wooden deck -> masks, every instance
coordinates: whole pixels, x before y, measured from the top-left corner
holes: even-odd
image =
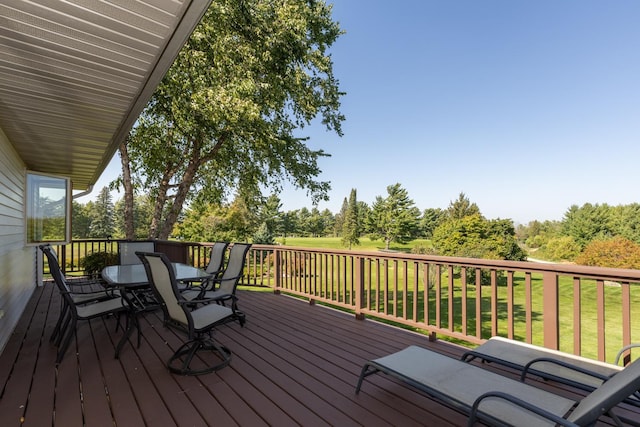
[[[359,396],[354,390],[361,367],[366,360],[399,350],[410,344],[417,344],[458,358],[463,347],[441,341],[429,342],[425,336],[370,321],[358,321],[351,315],[267,292],[239,291],[239,299],[248,320],[244,329],[236,323],[217,328],[216,338],[234,352],[231,365],[216,373],[195,377],[175,376],[166,371],[165,362],[184,339],[163,327],[157,313],[149,313],[142,319],[143,341],[139,348],[126,343],[119,360],[114,358],[114,349],[123,331],[115,331],[115,319],[90,321],[79,325],[77,337],[57,370],[54,362],[57,350],[48,342],[60,305],[53,285],[37,289],[12,338],[0,357],[0,426],[243,426],[361,426],[466,426],[466,417],[383,375],[368,377]],[[574,391],[538,383],[560,394],[573,396]],[[640,414],[623,409],[623,415],[640,420]]]

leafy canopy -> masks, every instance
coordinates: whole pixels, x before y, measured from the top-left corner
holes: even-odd
[[[341,95],[328,50],[342,32],[331,16],[331,8],[322,1],[308,0],[220,0],[214,2],[164,78],[132,131],[127,145],[129,164],[136,178],[156,199],[150,237],[167,238],[184,205],[196,196],[204,200],[218,203],[231,194],[239,194],[246,200],[261,196],[261,190],[268,186],[277,191],[285,180],[307,190],[314,201],[326,199],[330,183],[315,180],[319,174],[318,159],[328,154],[321,150],[313,150],[306,145],[307,138],[300,136],[302,130],[318,117],[327,129],[342,135],[341,122],[345,119],[339,111]]]

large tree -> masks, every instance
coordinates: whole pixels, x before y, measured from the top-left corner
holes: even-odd
[[[565,235],[572,237],[582,250],[593,240],[597,238],[600,239],[609,238],[614,234],[612,230],[612,208],[606,204],[597,204],[585,203],[581,208],[576,205],[572,205],[565,213],[562,223],[562,230]]]
[[[316,180],[320,172],[317,161],[327,154],[322,150],[314,150],[307,146],[301,130],[319,116],[326,128],[341,135],[340,93],[328,50],[341,33],[339,25],[331,19],[331,8],[322,1],[310,0],[220,0],[213,3],[157,89],[127,140],[120,148],[123,170],[122,182],[126,194],[133,194],[137,184],[141,184],[156,200],[149,237],[167,238],[183,207],[196,194],[209,201],[219,202],[232,193],[242,193],[245,200],[267,187],[279,189],[285,180],[307,190],[313,201],[326,200],[329,183]],[[125,215],[132,215],[133,209],[125,208]],[[125,197],[125,203],[132,203],[133,197]]]
[[[513,260],[525,260],[525,253],[517,244],[513,222],[509,219],[500,219],[488,220],[477,213],[456,219],[449,219],[435,229],[432,240],[433,245],[439,255],[490,259]]]
[[[420,211],[415,205],[413,200],[409,198],[407,191],[398,183],[387,187],[387,196],[385,199],[378,195],[372,206],[369,219],[370,223],[371,239],[383,239],[385,243],[385,249],[389,249],[392,242],[406,243],[416,238],[419,228],[419,221]]]

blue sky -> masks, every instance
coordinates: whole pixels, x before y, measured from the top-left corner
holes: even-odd
[[[606,203],[613,205],[640,202],[637,189],[640,176],[640,2],[634,0],[541,0],[531,1],[495,0],[334,0],[334,17],[346,32],[333,47],[334,70],[343,91],[344,136],[340,138],[316,124],[301,132],[311,137],[310,146],[323,149],[333,156],[321,160],[322,180],[332,181],[331,200],[317,206],[337,212],[352,188],[358,190],[358,199],[371,205],[377,195],[386,196],[386,186],[400,182],[419,208],[444,208],[463,191],[487,218],[510,218],[519,224],[534,220],[560,220],[571,204]],[[285,190],[281,195],[284,211],[312,206],[304,191]],[[105,183],[111,173],[118,173],[118,164],[104,172]],[[95,192],[103,185],[100,180]]]

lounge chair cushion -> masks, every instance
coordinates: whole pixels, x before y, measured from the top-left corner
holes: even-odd
[[[475,357],[508,366],[521,371],[530,361],[541,358],[550,358],[571,364],[607,377],[621,371],[622,367],[533,345],[500,337],[492,337],[481,345],[463,356],[463,360]],[[530,372],[567,384],[578,386],[587,386],[587,389],[594,389],[602,384],[602,380],[586,374],[551,363],[542,361],[531,366]]]
[[[473,365],[415,346],[411,346],[396,353],[368,362],[374,368],[400,379],[454,407],[461,409],[464,413],[469,413],[470,409],[477,398],[490,391],[503,392],[562,417],[574,406],[575,402],[509,378],[501,376]],[[480,404],[480,410],[484,415],[504,423],[521,426],[531,426],[554,425],[554,423],[504,401],[495,399],[489,399]]]

